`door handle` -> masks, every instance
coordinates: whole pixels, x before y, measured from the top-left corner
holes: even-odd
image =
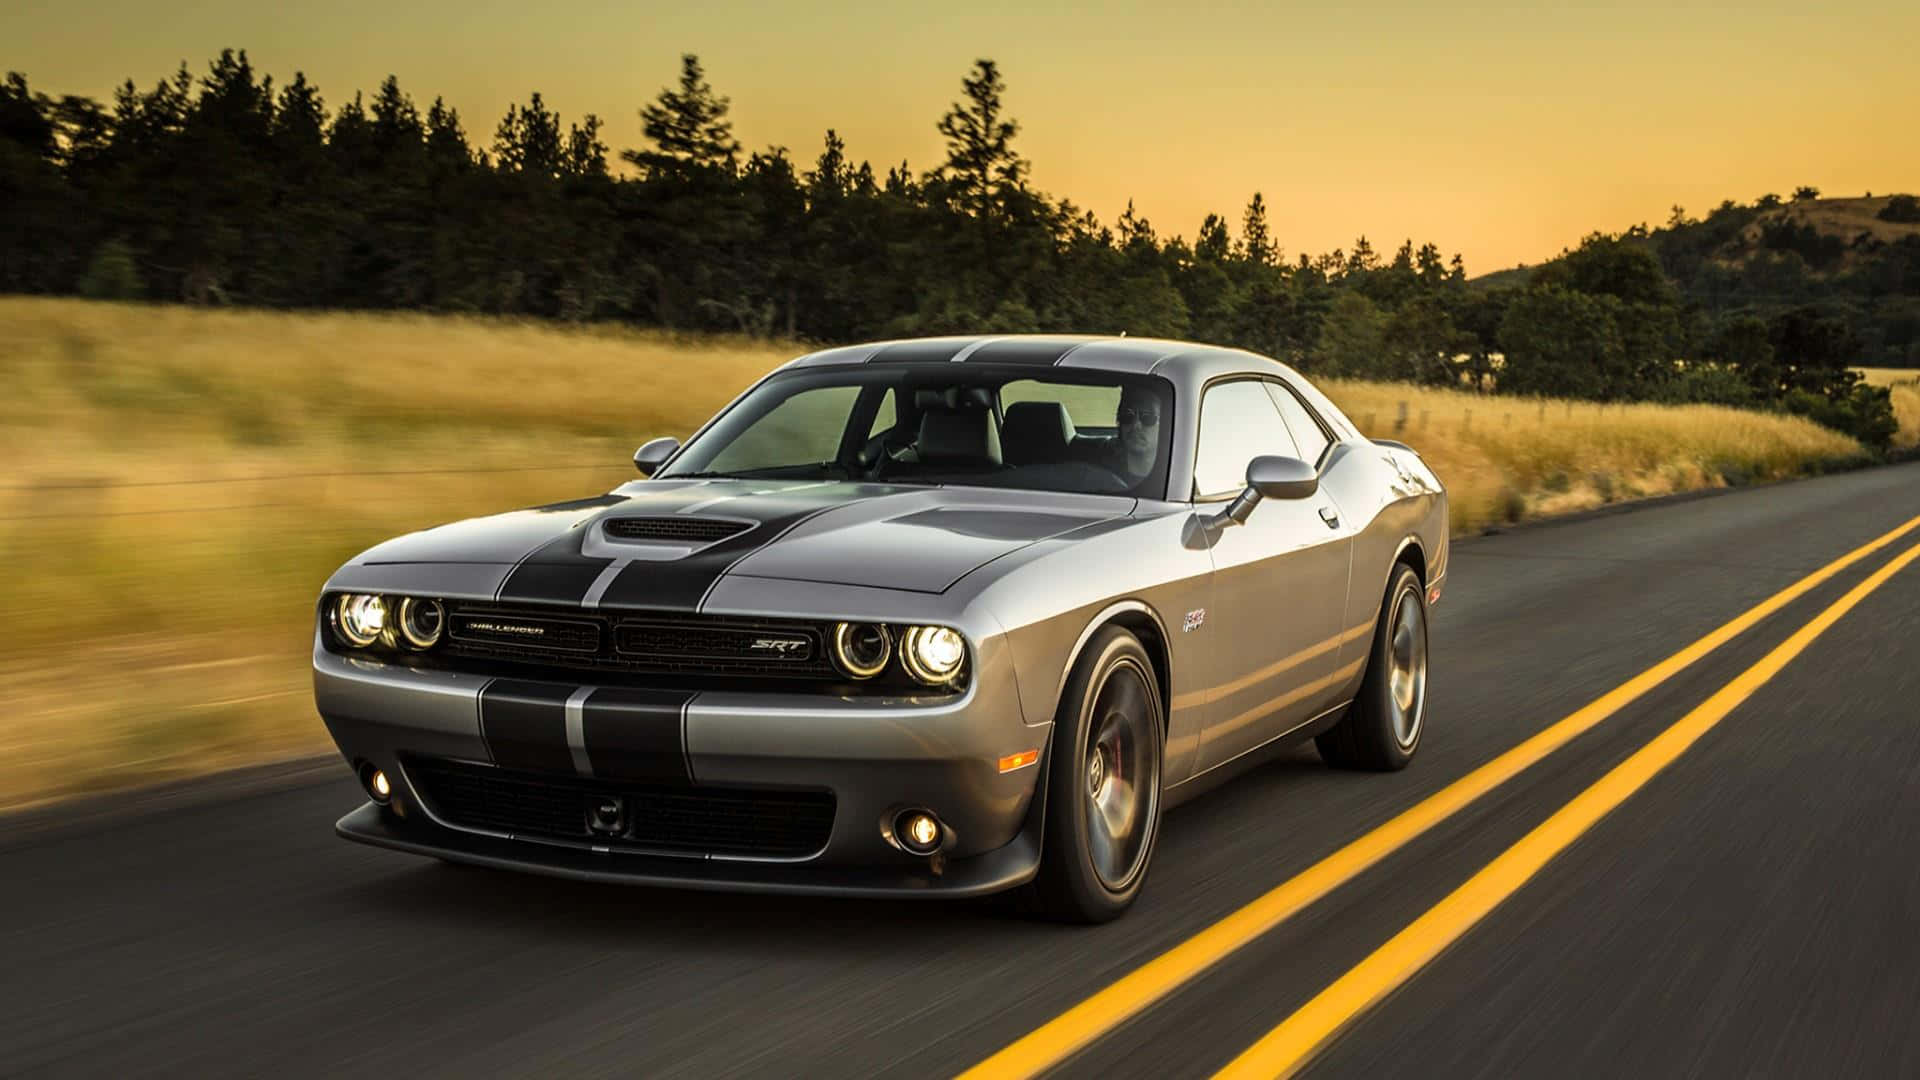
[[[1339,519],[1337,511],[1330,507],[1321,507],[1318,512],[1320,517],[1327,526],[1331,528],[1337,528],[1339,523]]]

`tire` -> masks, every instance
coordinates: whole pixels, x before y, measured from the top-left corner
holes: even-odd
[[[1361,687],[1347,715],[1334,727],[1316,737],[1316,745],[1325,763],[1338,768],[1391,771],[1404,768],[1418,749],[1423,732],[1427,697],[1427,611],[1424,590],[1417,574],[1405,563],[1397,563],[1389,579]]]
[[[1160,824],[1165,712],[1151,660],[1137,638],[1121,627],[1109,626],[1094,635],[1075,664],[1056,715],[1047,773],[1048,790],[1042,864],[1030,891],[1029,909],[1057,921],[1100,924],[1118,917],[1135,901],[1146,879]]]

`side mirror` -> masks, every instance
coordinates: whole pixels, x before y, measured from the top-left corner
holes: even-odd
[[[641,446],[635,453],[633,458],[636,469],[644,476],[651,477],[680,447],[679,441],[672,437],[661,437],[649,441]]]
[[[1309,497],[1317,491],[1318,479],[1313,466],[1296,458],[1279,455],[1265,455],[1253,458],[1246,469],[1247,488],[1231,502],[1223,513],[1223,523],[1244,524],[1253,509],[1263,498],[1298,499]]]

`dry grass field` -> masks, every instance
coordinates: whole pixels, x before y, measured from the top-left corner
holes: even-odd
[[[604,490],[632,476],[631,449],[653,434],[684,435],[752,379],[798,350],[785,344],[406,315],[280,314],[0,298],[0,450],[9,466],[0,487],[0,612],[0,700],[0,808],[330,747],[311,706],[306,665],[315,592],[335,565],[379,539],[441,521]],[[1452,489],[1457,531],[1673,491],[1775,479],[1843,466],[1864,456],[1853,441],[1798,420],[1702,407],[1598,406],[1338,382],[1327,389],[1369,433],[1417,445]]]
[[[1920,446],[1920,369],[1902,368],[1859,368],[1860,372],[1870,384],[1889,387],[1899,428],[1892,440],[1895,451],[1910,451]]]

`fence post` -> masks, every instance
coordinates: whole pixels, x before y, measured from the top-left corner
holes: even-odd
[[[1404,399],[1398,403],[1394,431],[1398,433],[1404,431],[1407,425],[1408,415],[1408,404]]]

